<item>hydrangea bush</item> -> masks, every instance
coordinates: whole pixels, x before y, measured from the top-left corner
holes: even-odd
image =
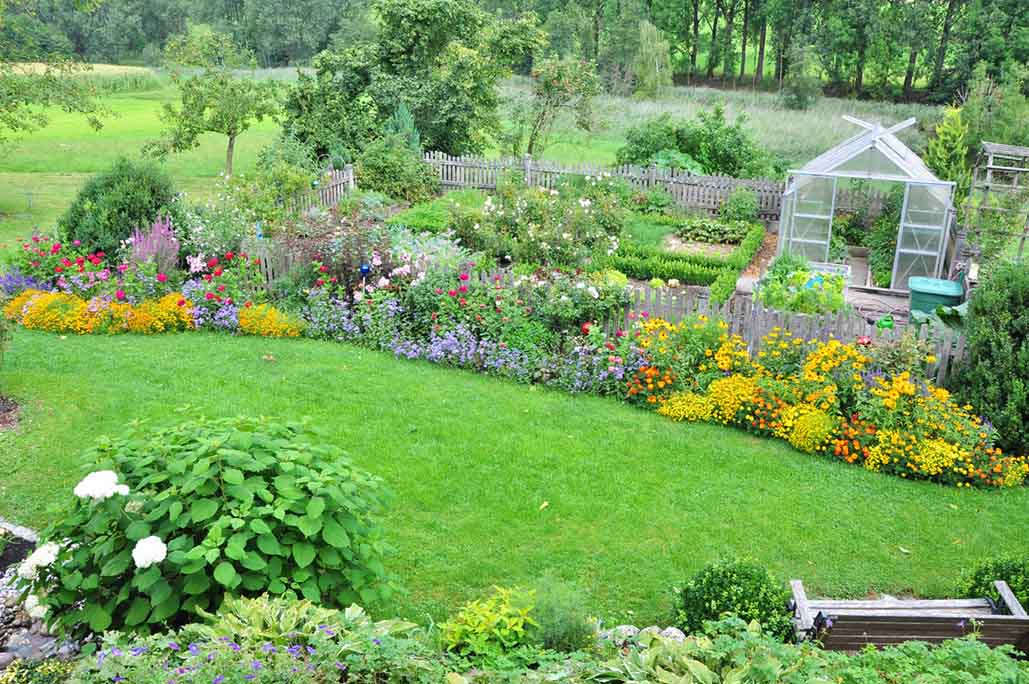
[[[375,603],[391,595],[393,585],[382,562],[388,551],[375,516],[385,503],[379,480],[353,467],[337,448],[312,442],[306,426],[240,418],[215,420],[201,419],[147,432],[137,428],[120,438],[102,438],[84,456],[98,468],[75,486],[73,502],[59,520],[41,533],[42,544],[19,568],[20,582],[35,611],[59,630],[75,634],[112,629],[146,631],[189,622],[201,610],[216,610],[226,595],[300,595],[329,607],[357,602]]]

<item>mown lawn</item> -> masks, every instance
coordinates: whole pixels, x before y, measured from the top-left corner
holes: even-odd
[[[670,587],[704,563],[727,554],[749,554],[783,576],[802,577],[815,593],[859,595],[871,590],[943,595],[963,568],[989,555],[1029,546],[1029,488],[1007,491],[960,490],[900,480],[795,452],[784,445],[725,428],[676,424],[613,400],[571,396],[391,357],[352,346],[301,340],[270,340],[195,333],[152,337],[65,337],[19,330],[0,370],[0,389],[24,402],[23,424],[15,433],[0,433],[0,516],[39,526],[56,514],[47,508],[67,497],[81,473],[77,455],[98,435],[118,432],[136,418],[160,423],[180,418],[174,409],[187,404],[208,415],[261,414],[285,418],[312,417],[329,440],[344,447],[360,465],[384,478],[396,496],[384,524],[398,552],[391,564],[410,594],[387,609],[412,617],[440,616],[494,584],[527,584],[548,571],[583,585],[601,617],[647,623],[664,618]]]

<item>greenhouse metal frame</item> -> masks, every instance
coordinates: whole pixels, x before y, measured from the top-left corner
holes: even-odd
[[[853,180],[904,184],[904,193],[891,278],[891,289],[906,290],[909,277],[915,276],[940,277],[944,271],[951,224],[954,217],[953,196],[955,184],[936,177],[919,157],[896,137],[897,132],[914,124],[916,120],[912,118],[887,128],[852,117],[843,116],[848,121],[862,127],[863,131],[819,156],[800,169],[792,170],[783,197],[780,219],[779,253],[799,254],[816,263],[828,262],[832,229],[841,182]]]

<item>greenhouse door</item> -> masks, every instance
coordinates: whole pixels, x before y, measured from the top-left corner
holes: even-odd
[[[949,188],[919,185],[909,183],[906,187],[895,257],[892,284],[893,289],[908,290],[908,280],[912,277],[939,277],[948,226],[950,198]]]
[[[791,213],[787,236],[787,244],[784,251],[804,257],[815,262],[828,262],[833,216],[835,205],[836,179],[814,176],[798,176],[794,193],[790,206]]]

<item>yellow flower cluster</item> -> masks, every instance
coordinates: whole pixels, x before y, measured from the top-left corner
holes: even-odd
[[[788,442],[799,451],[810,453],[824,451],[829,443],[837,427],[838,421],[826,412],[816,409],[811,409],[798,416],[788,437]]]
[[[712,418],[724,424],[728,424],[734,421],[744,407],[754,401],[759,391],[757,381],[752,377],[741,375],[731,375],[712,382],[708,391],[713,407]]]
[[[883,377],[877,378],[876,385],[869,390],[872,394],[882,399],[883,405],[889,409],[897,409],[898,401],[903,397],[913,397],[916,392],[916,385],[912,382],[910,373],[906,371],[887,380]]]
[[[731,336],[723,334],[719,348],[714,352],[713,357],[717,368],[722,371],[740,371],[750,367],[750,358],[746,343],[741,336],[735,334]]]
[[[137,305],[96,299],[87,301],[75,295],[34,290],[25,290],[6,305],[3,313],[8,319],[16,321],[26,328],[51,332],[80,334],[103,333],[113,334],[122,333],[153,334],[167,331],[193,328],[192,312],[189,304],[180,293],[171,293],[158,300],[148,300]]]
[[[845,367],[854,382],[861,382],[860,375],[854,379],[853,375],[864,369],[869,362],[869,358],[860,352],[856,346],[842,343],[834,339],[827,342],[814,342],[814,347],[807,355],[802,370],[802,375],[805,381],[819,383],[830,382],[833,372]]]
[[[299,337],[303,326],[301,321],[283,312],[268,304],[262,304],[253,307],[241,309],[239,313],[239,326],[241,331],[247,334],[269,337]]]
[[[705,422],[711,420],[715,408],[711,399],[707,396],[694,393],[678,393],[671,395],[656,412],[677,422],[683,421],[690,422]]]

